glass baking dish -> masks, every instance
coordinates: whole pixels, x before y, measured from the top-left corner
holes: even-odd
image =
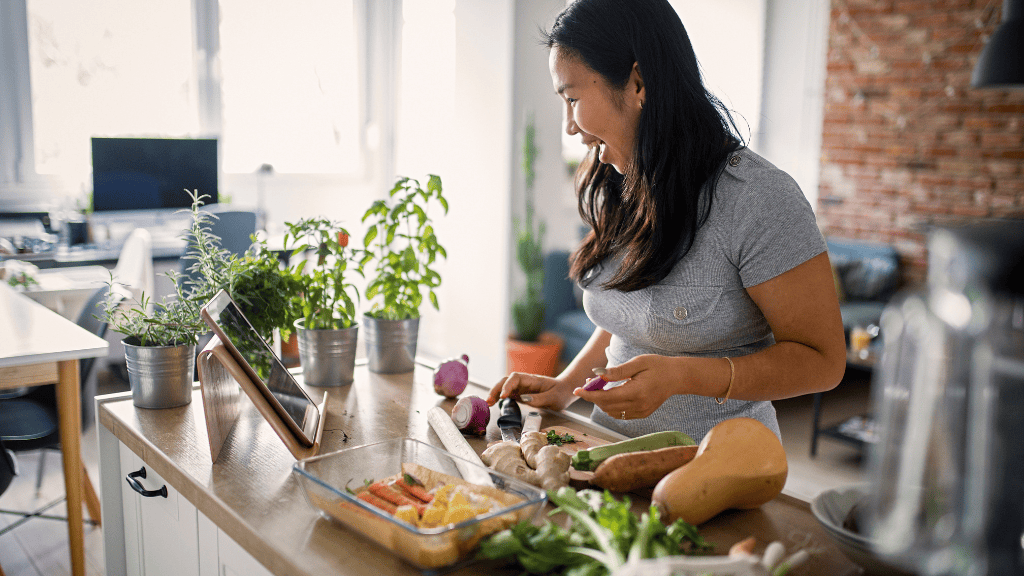
[[[532,521],[546,502],[546,491],[455,456],[444,450],[411,438],[397,438],[373,444],[351,448],[298,461],[293,466],[293,472],[298,478],[310,505],[325,517],[339,523],[373,541],[425,572],[434,573],[471,560],[474,549],[483,538],[521,521]],[[493,494],[496,508],[463,521],[434,528],[417,527],[357,498],[352,492],[362,488],[368,483],[399,475],[403,472],[403,464],[423,467],[453,478],[455,482],[475,486],[472,491]]]

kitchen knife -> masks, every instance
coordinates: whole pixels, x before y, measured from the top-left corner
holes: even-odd
[[[542,417],[539,410],[530,408],[523,419],[522,432],[523,433],[540,431]]]
[[[499,415],[497,422],[503,440],[512,442],[518,444],[522,433],[523,423],[521,410],[517,402],[509,397],[499,402]]]

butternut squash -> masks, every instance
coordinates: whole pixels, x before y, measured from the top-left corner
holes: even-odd
[[[671,472],[659,481],[653,492],[652,501],[658,508],[664,520],[670,522],[680,518],[691,524],[700,525],[726,509],[745,509],[756,508],[774,498],[782,491],[788,471],[785,451],[778,437],[762,423],[750,418],[734,418],[723,421],[711,429],[701,441],[695,457],[688,463]]]

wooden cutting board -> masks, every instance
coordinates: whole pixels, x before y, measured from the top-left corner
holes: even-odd
[[[610,443],[610,441],[592,436],[578,430],[565,426],[552,426],[539,430],[545,434],[549,431],[553,431],[560,435],[571,434],[576,440],[576,442],[562,445],[560,449],[567,454],[573,455],[580,450],[589,449],[598,446]],[[588,483],[593,476],[593,472],[587,471],[580,471],[570,467],[570,480],[579,483]]]

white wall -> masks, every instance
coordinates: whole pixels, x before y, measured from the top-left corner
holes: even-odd
[[[734,113],[734,118],[743,136],[749,139],[758,132],[760,121],[765,23],[764,17],[766,0],[716,0],[712,2],[695,2],[691,0],[670,0],[686,29],[699,62],[706,86]]]
[[[424,307],[419,336],[419,351],[438,357],[469,355],[471,378],[482,383],[496,381],[504,372],[505,315],[509,300],[508,275],[512,149],[513,135],[511,117],[513,97],[513,0],[456,0],[455,82],[456,114],[452,125],[439,127],[449,138],[433,145],[446,146],[444,152],[448,159],[448,173],[443,176],[444,190],[451,207],[449,214],[436,223],[437,238],[448,251],[448,259],[439,269],[443,283],[438,292],[441,310],[438,314],[428,305]]]
[[[795,179],[812,205],[816,207],[820,162],[830,0],[770,0],[767,6],[762,115],[759,133],[755,136],[753,148]]]
[[[545,251],[575,247],[579,240],[578,227],[580,221],[571,177],[565,167],[562,150],[562,134],[564,129],[563,102],[554,91],[548,65],[548,49],[541,44],[541,30],[547,31],[558,14],[566,5],[565,0],[521,0],[516,3],[516,29],[514,103],[512,113],[515,137],[514,148],[512,214],[521,220],[525,213],[525,186],[522,165],[525,127],[529,117],[533,117],[537,154],[535,158],[534,203],[537,216],[545,222],[547,229],[542,243]],[[522,274],[515,263],[513,253],[511,265],[515,297],[525,284]]]

